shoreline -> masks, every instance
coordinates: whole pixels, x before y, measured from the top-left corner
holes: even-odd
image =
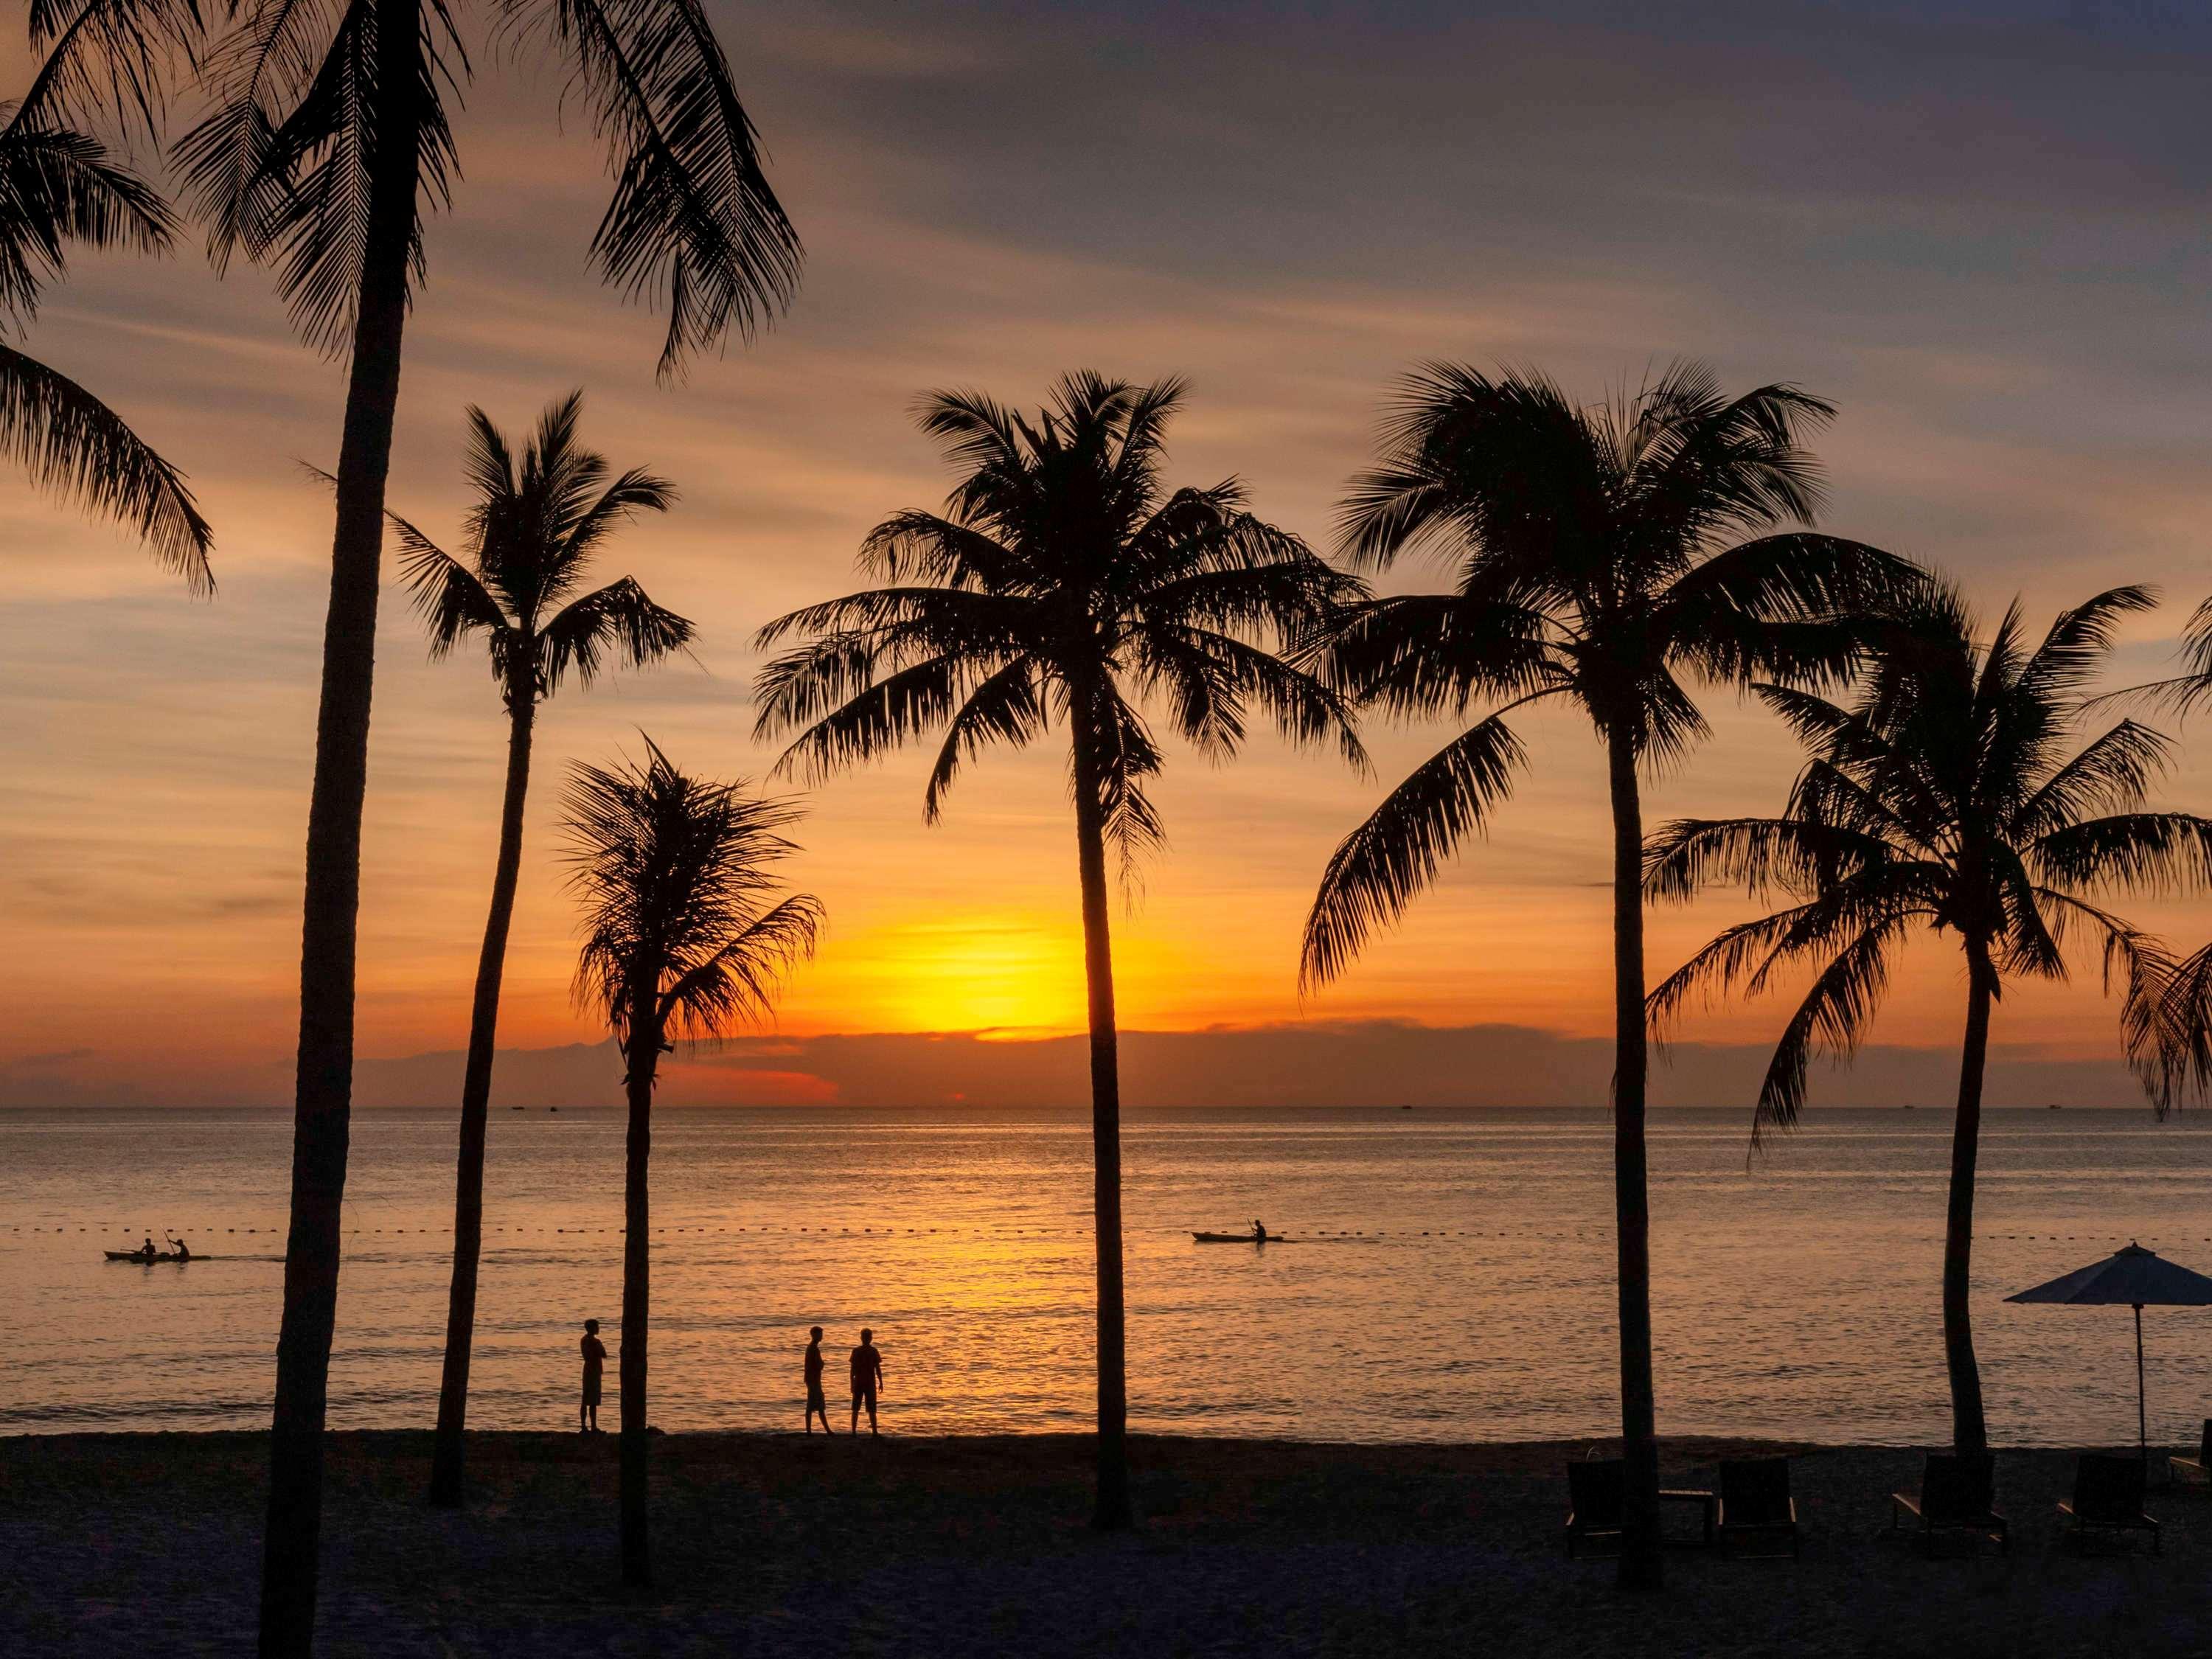
[[[2035,1449],[1999,1451],[2000,1502],[2013,1522],[2010,1556],[1929,1557],[1885,1533],[1888,1492],[1917,1487],[1921,1449],[1708,1438],[1665,1441],[1662,1474],[1669,1486],[1710,1486],[1719,1455],[1788,1452],[1805,1541],[1802,1560],[1763,1560],[1692,1547],[1668,1552],[1668,1590],[1653,1601],[1618,1597],[1607,1562],[1565,1558],[1565,1463],[1600,1442],[1379,1444],[1133,1436],[1139,1529],[1108,1536],[1087,1529],[1090,1437],[1059,1434],[811,1441],[798,1433],[674,1433],[653,1438],[655,1589],[626,1595],[615,1585],[615,1436],[493,1431],[471,1435],[471,1506],[458,1513],[427,1508],[428,1431],[334,1431],[325,1513],[322,1653],[363,1659],[505,1654],[1023,1655],[1188,1654],[1206,1659],[1370,1653],[1809,1655],[2189,1654],[2204,1651],[2203,1595],[2212,1585],[2212,1498],[2154,1489],[2148,1507],[2166,1525],[2164,1556],[2078,1556],[2060,1544],[2057,1500],[2069,1490],[2074,1454]],[[0,1617],[25,1654],[251,1651],[266,1437],[258,1430],[9,1435],[0,1446]]]

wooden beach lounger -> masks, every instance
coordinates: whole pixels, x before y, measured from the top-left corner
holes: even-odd
[[[1571,1461],[1567,1466],[1571,1506],[1565,1526],[1565,1543],[1570,1559],[1577,1556],[1579,1546],[1596,1538],[1610,1539],[1617,1548],[1625,1528],[1625,1462],[1619,1459]]]
[[[2177,1483],[2197,1483],[2204,1485],[2212,1492],[2212,1419],[2206,1419],[2203,1424],[2197,1455],[2194,1458],[2175,1455],[2169,1457],[2169,1474]]]
[[[2148,1532],[2151,1540],[2151,1553],[2160,1553],[2160,1523],[2143,1510],[2148,1470],[2141,1458],[2085,1454],[2079,1461],[2073,1500],[2059,1502],[2059,1510],[2071,1519],[2069,1535],[2079,1546],[2094,1532],[2107,1533],[2124,1542],[2130,1532]]]
[[[1741,1460],[1722,1460],[1719,1468],[1718,1533],[1724,1548],[1733,1538],[1764,1547],[1751,1552],[1768,1559],[1778,1559],[1784,1551],[1793,1559],[1801,1553],[1798,1525],[1790,1485],[1789,1460],[1784,1456]]]
[[[1913,1516],[1923,1544],[1945,1533],[1994,1540],[2002,1553],[2008,1553],[2008,1520],[1994,1505],[1994,1457],[1987,1453],[1976,1456],[1931,1453],[1927,1456],[1921,1491],[1917,1499],[1905,1492],[1892,1493],[1891,1530],[1897,1530],[1905,1514]]]

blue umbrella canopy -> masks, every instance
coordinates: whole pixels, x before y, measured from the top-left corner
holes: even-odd
[[[2147,1459],[2147,1408],[2144,1396],[2142,1309],[2145,1306],[2212,1306],[2212,1279],[2172,1263],[2132,1241],[2127,1247],[2103,1260],[2005,1298],[2009,1303],[2081,1305],[2127,1305],[2134,1309],[2138,1381],[2139,1452]]]
[[[2090,1305],[2212,1306],[2212,1279],[2178,1265],[2132,1242],[2127,1247],[2101,1261],[2006,1298],[2010,1303]]]

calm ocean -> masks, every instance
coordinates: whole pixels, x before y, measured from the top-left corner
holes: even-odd
[[[1609,1125],[1600,1111],[1182,1111],[1133,1112],[1126,1136],[1132,1420],[1146,1431],[1337,1439],[1446,1440],[1600,1436],[1615,1422]],[[655,1134],[653,1415],[670,1429],[798,1427],[805,1328],[821,1322],[838,1352],[871,1324],[886,1360],[885,1427],[895,1431],[1075,1430],[1086,1425],[1092,1359],[1087,1123],[1075,1112],[667,1109]],[[1655,1312],[1662,1431],[1924,1443],[1948,1432],[1936,1303],[1949,1113],[1829,1110],[1746,1170],[1744,1112],[1675,1110],[1654,1115]],[[0,1281],[9,1291],[4,1431],[258,1427],[271,1379],[291,1127],[282,1111],[0,1111]],[[2134,1435],[2133,1339],[2127,1310],[2005,1306],[2002,1297],[2138,1239],[2185,1264],[2212,1272],[2212,1123],[2075,1109],[1991,1113],[1984,1144],[1974,1306],[1993,1437],[2018,1444],[2123,1442]],[[557,1428],[570,1424],[580,1321],[618,1317],[623,1121],[618,1111],[495,1114],[471,1425]],[[453,1114],[427,1110],[357,1113],[331,1415],[340,1426],[425,1426],[434,1419],[447,1274]],[[2212,1407],[2212,1310],[2146,1313],[2152,1437],[2189,1441]],[[100,1256],[167,1230],[216,1259],[149,1268]],[[1190,1230],[1240,1228],[1255,1218],[1304,1242],[1267,1248],[1194,1246]]]

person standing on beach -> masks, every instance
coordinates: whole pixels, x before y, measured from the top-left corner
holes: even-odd
[[[824,1435],[834,1434],[834,1430],[828,1416],[823,1382],[824,1363],[820,1346],[823,1334],[823,1327],[811,1327],[811,1340],[805,1352],[804,1370],[806,1395],[805,1433],[812,1435],[814,1417],[820,1415]]]
[[[595,1418],[602,1396],[604,1365],[607,1352],[599,1336],[599,1322],[595,1319],[586,1320],[581,1346],[583,1370],[580,1409],[580,1433],[593,1434],[600,1432]]]
[[[880,1353],[872,1344],[872,1329],[862,1328],[860,1345],[850,1352],[850,1375],[852,1395],[852,1416],[851,1432],[857,1434],[858,1419],[864,1404],[870,1420],[872,1437],[878,1436],[877,1401],[884,1371]]]

